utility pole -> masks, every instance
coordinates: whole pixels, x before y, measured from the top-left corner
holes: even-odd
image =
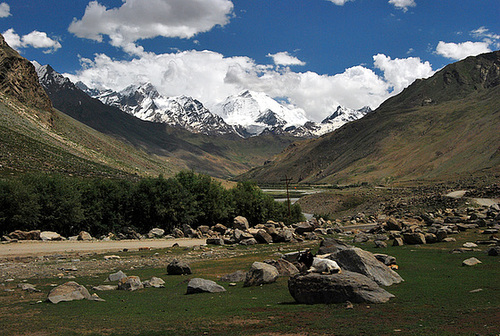
[[[289,218],[291,218],[291,205],[289,193],[289,183],[291,182],[292,178],[288,178],[286,174],[285,176],[285,179],[281,179],[280,181],[284,181],[286,184],[286,188],[287,198],[288,208]]]

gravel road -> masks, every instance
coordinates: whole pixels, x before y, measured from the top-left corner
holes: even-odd
[[[115,252],[120,251],[126,248],[130,250],[148,247],[158,249],[172,247],[176,242],[179,246],[188,247],[199,245],[205,245],[205,239],[191,239],[185,238],[183,239],[163,239],[131,240],[109,241],[56,241],[52,242],[32,241],[21,241],[16,243],[0,244],[0,258],[11,257],[36,256],[43,255],[61,253],[59,254],[81,252],[92,252],[96,253]]]

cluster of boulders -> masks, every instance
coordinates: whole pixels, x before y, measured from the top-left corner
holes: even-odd
[[[77,236],[73,236],[66,238],[55,232],[49,231],[34,230],[28,231],[16,230],[6,235],[2,236],[2,241],[9,242],[14,242],[27,240],[50,241],[75,240],[86,241],[90,241],[94,239],[89,233],[85,231],[81,231]]]
[[[392,246],[431,244],[439,242],[451,242],[455,241],[454,235],[472,229],[480,229],[485,236],[485,239],[479,240],[475,244],[496,245],[500,245],[500,240],[497,235],[500,228],[500,208],[496,205],[491,207],[473,208],[469,208],[464,210],[450,209],[425,214],[404,219],[384,216],[379,216],[379,224],[368,231],[368,233],[358,233],[354,235],[354,242],[357,243],[373,240],[376,247],[387,247],[387,240],[392,240]]]
[[[333,225],[330,221],[328,224],[324,221],[315,219],[308,221],[293,224],[288,226],[281,222],[268,221],[266,224],[260,224],[250,227],[248,221],[245,217],[239,216],[235,218],[231,227],[227,227],[221,224],[217,224],[213,227],[201,226],[198,229],[204,237],[208,237],[205,243],[216,245],[234,244],[247,245],[296,242],[300,242],[306,240],[314,240],[319,239],[323,235],[338,233],[343,230],[337,225]]]
[[[321,241],[318,256],[336,261],[341,268],[341,272],[334,274],[325,274],[310,272],[300,260],[299,256],[303,252],[293,252],[282,255],[276,260],[266,260],[262,262],[254,262],[250,270],[246,272],[240,270],[220,278],[220,282],[244,282],[244,286],[256,286],[275,282],[280,275],[289,277],[288,286],[290,293],[297,302],[309,304],[322,303],[364,302],[375,303],[381,303],[386,302],[394,296],[379,286],[389,286],[404,280],[388,266],[396,264],[396,258],[382,254],[375,255],[367,251],[347,245],[339,240],[328,238]]]

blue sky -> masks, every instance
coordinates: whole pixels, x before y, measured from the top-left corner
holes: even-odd
[[[120,90],[131,84],[151,82],[166,96],[186,94],[199,99],[209,108],[226,97],[246,89],[261,91],[303,110],[310,119],[318,121],[334,111],[339,104],[353,109],[368,105],[374,108],[390,96],[398,93],[416,79],[428,77],[445,65],[471,55],[500,49],[500,2],[495,0],[253,0],[40,0],[0,0],[0,31],[9,43],[25,57],[43,64],[49,64],[75,81],[80,80],[90,86]]]

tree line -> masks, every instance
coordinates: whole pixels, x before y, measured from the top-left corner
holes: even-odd
[[[161,228],[169,232],[186,224],[196,229],[200,225],[230,224],[235,216],[245,216],[252,226],[270,220],[292,223],[303,219],[300,206],[295,204],[291,208],[291,217],[286,203],[276,202],[271,196],[267,195],[253,182],[240,182],[231,189],[224,188],[221,183],[204,174],[197,174],[191,171],[183,171],[171,178],[158,177],[141,179],[137,181],[104,179],[84,179],[59,175],[33,174],[12,179],[0,180],[0,231],[2,235],[17,230],[27,231],[31,230],[54,231],[64,236],[75,236],[81,231],[86,231],[95,236],[105,235],[111,232],[116,233],[131,229],[141,233],[146,233],[153,228]]]

